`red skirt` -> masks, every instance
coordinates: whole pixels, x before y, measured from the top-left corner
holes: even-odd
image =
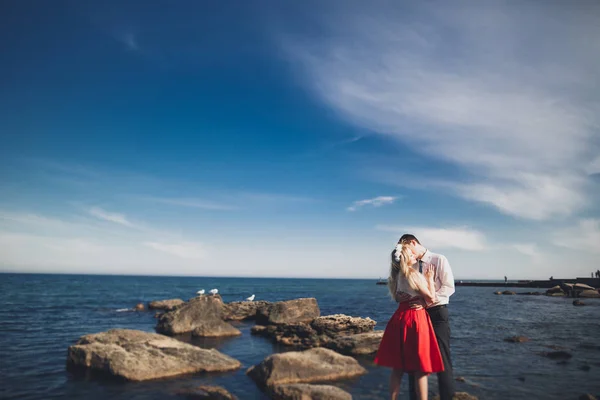
[[[406,372],[422,372],[427,374],[440,372],[444,370],[441,354],[429,316],[425,309],[414,310],[410,308],[408,302],[402,302],[387,325],[374,362],[379,365],[396,369],[400,369]]]

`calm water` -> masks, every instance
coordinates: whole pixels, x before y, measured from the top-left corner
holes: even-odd
[[[118,327],[152,331],[156,322],[152,312],[116,312],[140,302],[170,298],[190,299],[198,289],[218,288],[225,301],[241,300],[254,293],[257,299],[273,301],[305,297],[317,297],[322,315],[338,313],[373,318],[378,322],[376,329],[383,329],[396,306],[386,295],[386,287],[375,285],[375,280],[339,280],[143,277],[0,274],[0,398],[39,399],[154,399],[179,398],[174,394],[179,389],[202,384],[222,385],[242,399],[261,399],[266,398],[243,372],[276,350],[267,340],[249,335],[252,324],[239,324],[244,336],[232,339],[196,341],[197,345],[216,348],[242,362],[243,366],[238,372],[213,375],[202,374],[142,383],[127,383],[73,376],[65,370],[67,347],[83,335]],[[482,399],[576,399],[580,393],[600,394],[600,300],[587,300],[587,307],[574,307],[568,299],[539,296],[494,296],[492,288],[458,287],[451,304],[452,346],[455,375],[466,377],[466,383],[457,383],[457,389],[477,395]],[[386,397],[388,370],[373,365],[368,358],[360,361],[370,372],[358,380],[335,383],[353,394],[355,399],[380,399]],[[560,346],[574,355],[565,365],[542,357],[537,353],[550,350],[545,346]],[[532,342],[519,344],[505,343],[502,338],[514,335],[527,335]],[[429,387],[435,393],[437,383],[433,378]]]

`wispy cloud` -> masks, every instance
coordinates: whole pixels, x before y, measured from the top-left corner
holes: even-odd
[[[592,6],[575,9],[566,5],[512,7],[471,2],[469,7],[441,3],[413,3],[411,12],[377,3],[382,7],[361,6],[351,3],[343,13],[333,12],[319,14],[322,35],[307,37],[282,34],[282,46],[288,56],[299,62],[304,80],[320,99],[337,111],[341,117],[361,127],[407,144],[424,155],[457,165],[470,175],[467,182],[453,182],[451,192],[468,200],[489,204],[505,214],[523,218],[541,220],[577,212],[589,204],[589,173],[595,170],[600,131],[600,98],[588,83],[600,81],[600,48],[597,42],[584,39],[600,36],[599,7]]]
[[[186,259],[202,259],[206,256],[206,252],[203,245],[199,243],[190,242],[172,243],[149,242],[145,242],[144,245],[161,252],[169,253],[178,257]]]
[[[553,241],[555,245],[571,249],[579,252],[580,251],[600,254],[600,219],[589,218],[591,219],[581,219],[576,226],[569,227],[556,231],[554,235]]]
[[[485,236],[482,232],[465,227],[442,228],[430,227],[406,226],[377,225],[376,229],[383,231],[392,232],[401,235],[405,233],[411,233],[418,237],[421,243],[425,246],[433,249],[437,248],[441,249],[454,248],[473,251],[482,251],[488,248],[486,241]]]
[[[123,32],[117,35],[116,36],[117,40],[123,44],[128,50],[136,52],[140,50],[140,48],[138,40],[136,35],[132,32]]]
[[[347,208],[347,211],[356,211],[360,208],[366,206],[378,207],[391,204],[397,199],[397,197],[389,196],[379,196],[374,198],[356,201],[352,203],[352,205]]]
[[[89,214],[101,220],[107,221],[115,223],[129,227],[135,226],[129,221],[127,219],[123,214],[107,212],[101,208],[97,207],[93,207],[89,209]]]
[[[531,262],[538,263],[542,261],[542,253],[539,249],[537,245],[532,243],[518,243],[512,245],[510,247],[527,256],[533,261]]]
[[[224,203],[209,201],[201,199],[189,198],[167,198],[149,197],[144,199],[154,202],[169,205],[203,209],[210,210],[221,210],[225,211],[230,210],[236,210],[239,208],[237,206],[229,205]]]

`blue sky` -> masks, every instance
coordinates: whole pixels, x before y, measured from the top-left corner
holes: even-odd
[[[600,168],[600,45],[600,8],[596,2],[506,5],[475,2],[408,2],[310,1],[298,3],[263,1],[230,3],[216,2],[98,2],[83,1],[3,2],[0,17],[3,61],[0,67],[0,271],[175,275],[345,277],[378,278],[387,274],[389,252],[402,232],[414,232],[428,248],[448,256],[457,278],[534,278],[588,276],[597,266],[600,243],[599,180]]]

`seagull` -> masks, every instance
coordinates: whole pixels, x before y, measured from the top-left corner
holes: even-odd
[[[247,301],[253,301],[255,297],[254,293],[253,295],[249,296],[251,297],[246,298]]]
[[[218,293],[218,289],[213,289],[209,291],[211,292],[210,293],[213,295],[217,294]]]
[[[205,293],[205,290],[203,289],[200,290],[196,293],[201,296],[202,295]]]

